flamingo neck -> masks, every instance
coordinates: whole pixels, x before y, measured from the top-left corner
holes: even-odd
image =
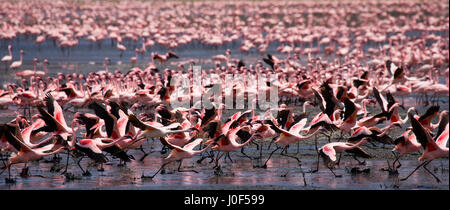
[[[208,146],[202,149],[197,151],[193,151],[194,156],[196,154],[200,154],[207,150],[208,149],[214,145],[212,144],[211,142]]]
[[[364,113],[363,117],[364,119],[367,115],[367,108],[366,107],[367,103],[365,100],[363,104],[363,109]]]
[[[405,117],[402,121],[403,125],[404,124],[409,120],[409,113],[410,113],[414,110],[411,106],[411,108],[409,108]]]
[[[167,134],[171,134],[185,132],[189,132],[192,130],[190,129],[186,129],[184,130],[171,130],[164,132]]]
[[[306,107],[308,104],[306,101],[303,105],[303,113],[307,112],[306,111]]]

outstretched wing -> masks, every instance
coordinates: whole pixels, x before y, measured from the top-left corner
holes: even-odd
[[[307,118],[304,118],[292,126],[291,127],[289,130],[289,132],[295,134],[299,134],[300,131],[305,127],[307,120]]]
[[[147,130],[145,129],[149,126],[145,124],[140,120],[133,114],[131,114],[127,117],[129,118],[129,122],[131,122],[133,126],[134,126],[142,130]]]
[[[439,105],[435,106],[432,106],[429,108],[427,110],[418,120],[420,123],[424,124],[428,124],[432,119],[439,111],[440,107]]]
[[[352,114],[356,111],[356,107],[354,103],[350,100],[347,97],[344,101],[345,107],[344,117],[344,121],[345,121],[352,116]]]
[[[386,100],[374,86],[373,88],[373,93],[383,113],[386,113],[387,111],[387,104]]]
[[[356,155],[358,157],[367,158],[371,158],[371,155],[370,155],[364,150],[360,147],[359,146],[348,150],[346,150],[347,153],[351,153]]]
[[[55,101],[53,97],[49,91],[44,98],[45,102],[46,106],[47,106],[47,110],[49,114],[54,115],[55,108],[54,105],[54,101]]]
[[[106,111],[105,107],[104,107],[99,104],[95,102],[93,103],[91,103],[88,107],[94,110],[95,114],[99,117],[105,121],[105,125],[108,137],[111,137],[113,133],[114,127],[114,120],[115,122],[114,116]]]
[[[183,149],[187,150],[191,150],[193,149],[203,141],[203,139],[199,138],[196,139],[189,143],[183,146]]]
[[[322,152],[329,157],[331,161],[336,161],[336,153],[335,149],[331,146],[329,145],[325,145],[324,147],[323,145]]]
[[[412,129],[416,137],[416,138],[420,143],[425,150],[430,142],[431,143],[437,146],[435,142],[431,140],[433,139],[432,138],[428,131],[422,126],[420,122],[413,117],[412,113],[408,113],[410,114],[408,115],[411,123]]]
[[[387,111],[390,110],[391,107],[396,103],[394,98],[390,92],[388,91],[386,95],[387,99]]]
[[[437,139],[436,140],[436,144],[441,147],[441,148],[446,147],[449,137],[449,124],[447,123],[445,127],[446,128],[442,130],[444,131],[439,132],[438,130],[438,135],[436,135]]]

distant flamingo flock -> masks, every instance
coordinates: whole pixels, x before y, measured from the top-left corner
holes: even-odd
[[[310,173],[319,172],[321,161],[335,177],[343,176],[334,171],[340,164],[342,154],[350,154],[361,166],[374,155],[367,152],[363,147],[379,144],[386,145],[393,155],[386,157],[388,174],[398,174],[401,156],[410,153],[421,153],[417,168],[399,180],[406,180],[421,166],[440,183],[439,177],[426,167],[431,161],[448,156],[449,120],[448,109],[449,83],[449,36],[448,1],[326,2],[240,1],[236,2],[188,1],[175,2],[88,2],[40,1],[0,2],[0,41],[6,53],[1,60],[4,64],[0,71],[14,74],[18,81],[11,83],[2,82],[0,93],[0,110],[16,115],[0,124],[0,152],[3,165],[0,172],[8,183],[16,182],[11,167],[23,166],[20,177],[29,177],[29,162],[49,160],[65,164],[63,173],[67,173],[70,166],[78,167],[84,176],[90,176],[89,166],[83,166],[82,159],[87,158],[102,172],[104,164],[118,159],[117,167],[125,167],[130,161],[143,161],[150,153],[144,142],[162,146],[161,155],[165,157],[160,168],[151,175],[144,173],[141,178],[152,178],[163,172],[168,164],[178,162],[178,172],[198,173],[196,169],[186,170],[181,166],[184,159],[198,158],[197,163],[208,160],[214,174],[222,173],[222,164],[227,158],[232,162],[232,154],[238,153],[260,163],[254,167],[268,168],[275,153],[302,163],[299,145],[307,141],[314,142],[317,161]],[[32,37],[39,51],[46,50],[51,42],[69,56],[81,40],[89,41],[101,55],[103,42],[110,40],[120,59],[127,50],[135,54],[128,62],[133,66],[123,72],[111,69],[110,57],[102,60],[104,68],[85,74],[74,73],[66,74],[48,71],[53,58],[24,60],[25,50],[16,48],[15,41],[20,36]],[[182,48],[215,48],[227,46],[223,53],[209,56],[214,67],[195,73],[196,61],[181,62],[178,50]],[[277,107],[262,109],[260,105],[274,89],[278,96]],[[256,54],[258,61],[251,63],[230,53],[236,44],[243,55]],[[204,107],[193,98],[219,93],[210,107]],[[249,78],[254,75],[263,76],[264,80],[228,80],[227,75]],[[189,85],[182,88],[171,82],[173,78],[187,78]],[[189,101],[189,108],[173,106],[173,99]],[[151,61],[143,69],[138,66],[140,57],[148,56]],[[151,48],[158,46],[166,48],[166,54],[158,53]],[[245,151],[248,147],[256,147],[257,157]],[[143,153],[139,158],[129,154],[132,149]],[[238,98],[244,98],[244,106],[237,110]],[[33,63],[33,69],[22,68],[24,62]],[[225,100],[230,98],[234,107],[228,107]],[[297,153],[287,149],[297,144]],[[276,75],[277,79],[271,81],[267,75]],[[276,46],[276,52],[271,52],[268,46]],[[170,68],[166,64],[175,64],[177,68]],[[267,157],[263,157],[263,150],[268,151]],[[368,112],[369,105],[376,111]],[[193,85],[200,80],[202,85]],[[232,110],[229,116],[223,113]]]

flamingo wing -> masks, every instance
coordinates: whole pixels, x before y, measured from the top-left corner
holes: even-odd
[[[275,132],[280,133],[289,133],[289,132],[276,126],[272,120],[265,120],[264,123],[269,125],[271,129],[272,128]]]
[[[232,121],[236,120],[241,114],[240,110],[239,112],[236,112],[231,118]]]
[[[319,104],[319,107],[323,113],[325,110],[325,102],[322,96],[318,91],[313,88],[310,89],[313,91],[313,92]]]
[[[423,115],[419,117],[418,121],[422,124],[425,125],[430,123],[432,119],[438,112],[440,108],[440,106],[436,105],[438,106],[432,106],[429,108],[427,110]]]
[[[327,145],[323,146],[322,150],[324,154],[328,156],[332,161],[336,161],[337,157],[336,159],[336,152],[334,148],[335,147],[333,147],[330,145]]]
[[[33,130],[46,124],[45,123],[42,119],[37,119],[33,124],[26,128],[22,130],[21,134],[24,141],[25,142],[30,143],[30,138]]]
[[[447,125],[446,125],[444,130],[441,132],[438,131],[438,135],[435,136],[437,136],[436,143],[436,144],[442,148],[446,147],[449,137],[449,125],[447,122]]]
[[[186,150],[192,150],[204,140],[200,138],[198,138],[193,141],[183,146],[183,149]]]
[[[97,124],[99,123],[100,119],[96,116],[90,116],[87,114],[79,114],[77,118],[85,125],[86,129],[86,136],[90,136],[96,128],[104,124],[98,125]],[[95,126],[97,127],[94,127]]]
[[[6,138],[9,143],[14,146],[15,149],[19,151],[32,151],[32,149],[22,141],[15,135],[14,135],[9,131],[7,132],[6,133]]]
[[[291,127],[289,130],[290,133],[299,134],[300,131],[305,127],[307,120],[307,118],[304,118],[292,126]]]
[[[358,147],[355,147],[351,149],[346,150],[345,152],[354,154],[359,157],[366,158],[371,158],[371,154],[370,156],[366,151],[361,148],[362,147],[356,146]]]
[[[59,121],[57,120],[50,114],[40,106],[38,106],[38,110],[41,116],[41,119],[43,119],[46,125],[47,126],[42,127],[37,130],[41,131],[52,132],[60,130],[64,130],[66,128],[62,125],[61,125]],[[36,130],[35,131],[36,133]]]
[[[145,130],[149,125],[144,123],[140,120],[133,114],[131,114],[128,116],[130,123],[131,121],[132,125],[142,130]]]
[[[386,113],[387,111],[387,104],[386,100],[380,93],[377,89],[378,88],[373,87],[373,93],[383,113]]]
[[[357,142],[363,138],[368,137],[369,137],[373,134],[372,133],[367,127],[363,126],[363,127],[358,128],[347,141],[352,143]]]
[[[356,110],[356,106],[355,105],[350,99],[346,98],[344,101],[345,107],[344,117],[344,121],[345,121],[351,117]]]
[[[47,93],[45,99],[47,107],[48,112],[51,116],[52,114],[56,120],[65,128],[67,128],[67,124],[64,117],[63,111],[60,105],[54,100],[53,96],[49,93]]]
[[[217,115],[217,110],[214,106],[210,109],[205,109],[205,114],[203,118],[202,117],[202,122],[201,126],[204,126],[205,125]]]
[[[430,134],[422,125],[417,119],[415,119],[412,113],[408,113],[410,114],[408,115],[411,123],[413,133],[415,134],[416,138],[425,150],[428,147],[438,147],[438,146],[435,141],[433,141],[431,136]]]
[[[387,110],[390,110],[392,106],[396,103],[394,98],[390,92],[388,91],[386,95],[387,99]]]
[[[107,133],[108,137],[111,137],[113,133],[115,124],[115,121],[118,119],[111,114],[106,111],[106,108],[97,103],[93,102],[95,103],[91,103],[88,107],[94,110],[95,114],[99,117],[104,120]]]

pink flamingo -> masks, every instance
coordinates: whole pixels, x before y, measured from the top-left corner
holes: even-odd
[[[448,157],[449,153],[448,147],[446,147],[449,137],[449,126],[448,122],[442,122],[439,126],[438,134],[433,138],[423,125],[410,114],[412,129],[417,139],[420,143],[424,150],[422,154],[418,161],[424,161],[423,163],[416,167],[416,169],[411,172],[407,177],[400,179],[402,182],[406,180],[418,169],[423,166],[424,169],[428,172],[435,178],[438,183],[441,182],[439,178],[425,167],[429,164],[429,163],[435,159],[443,157]]]
[[[283,151],[287,149],[287,147],[289,144],[301,141],[306,140],[317,134],[323,130],[319,129],[318,129],[309,134],[305,136],[299,134],[299,132],[303,129],[306,124],[307,119],[305,118],[290,127],[289,131],[282,129],[277,126],[270,120],[266,121],[274,131],[280,134],[280,137],[273,143],[278,143],[282,145],[283,147]],[[274,151],[272,151],[268,159],[267,159],[262,167],[265,168],[267,167],[267,163],[271,157],[273,153],[279,149],[281,147],[277,147]],[[286,154],[282,153],[281,155],[282,155],[296,159],[299,162],[301,162],[298,158],[294,156],[290,156]]]
[[[12,69],[17,69],[21,67],[22,66],[22,62],[24,51],[22,50],[20,50],[20,59],[19,61],[15,61],[11,64],[9,68]]]
[[[151,176],[146,176],[142,174],[141,178],[153,178],[168,164],[174,161],[180,161],[178,168],[178,172],[189,172],[189,171],[193,172],[198,173],[197,171],[193,170],[181,170],[181,167],[183,159],[191,158],[198,154],[202,153],[208,149],[213,146],[215,146],[215,143],[210,144],[202,149],[200,150],[194,150],[195,147],[201,143],[204,140],[199,138],[192,141],[192,142],[188,143],[182,147],[175,145],[172,144],[167,141],[162,137],[161,136],[160,140],[162,144],[167,146],[171,149],[172,149],[171,153],[163,160],[163,163],[159,170],[153,175]]]
[[[1,61],[5,63],[5,71],[7,67],[7,65],[6,67],[7,63],[8,63],[12,61],[12,50],[11,52],[12,46],[10,45],[8,45],[8,49],[9,55],[7,55],[3,57],[2,57]]]
[[[319,147],[318,151],[320,155],[323,159],[328,169],[332,172],[335,177],[340,177],[343,175],[337,175],[333,172],[332,168],[336,162],[337,158],[335,153],[341,153],[343,152],[352,153],[354,158],[359,161],[356,157],[370,158],[371,156],[360,147],[359,146],[366,143],[366,138],[364,138],[356,144],[350,143],[338,142],[334,142],[326,144],[320,148]]]
[[[8,178],[5,180],[10,183],[15,181],[12,178],[11,180],[10,169],[13,164],[24,163],[25,163],[25,167],[22,171],[21,175],[25,176],[28,175],[27,164],[28,162],[38,160],[44,157],[55,154],[59,153],[64,148],[62,147],[54,151],[52,151],[47,147],[37,148],[33,149],[31,148],[21,140],[18,139],[17,136],[13,135],[8,135],[7,137],[9,141],[12,141],[14,146],[19,152],[14,154],[14,155],[9,158],[7,166],[8,172]]]

